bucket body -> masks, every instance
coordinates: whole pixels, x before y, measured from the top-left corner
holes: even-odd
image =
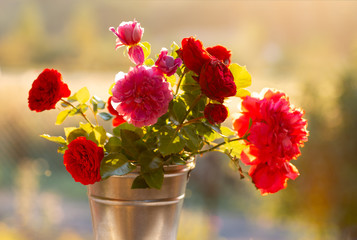
[[[123,176],[112,176],[107,179],[88,186],[88,195],[92,217],[93,230],[96,240],[176,240],[179,218],[185,194],[186,185],[190,168],[184,165],[176,165],[172,166],[164,166],[165,175],[161,190],[153,189],[131,189],[132,182],[140,174],[136,171]]]

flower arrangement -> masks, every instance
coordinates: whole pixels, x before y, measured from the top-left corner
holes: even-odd
[[[128,57],[134,65],[127,73],[119,72],[115,77],[115,82],[110,88],[110,97],[106,102],[96,96],[90,96],[88,89],[84,87],[72,95],[67,84],[63,82],[61,74],[56,69],[45,69],[32,84],[28,99],[30,110],[40,112],[58,107],[60,111],[55,124],[60,125],[68,116],[81,115],[84,121],[77,126],[64,128],[65,138],[58,136],[40,135],[44,138],[60,144],[58,151],[64,154],[64,165],[75,181],[85,185],[94,183],[115,175],[125,175],[140,166],[140,175],[134,180],[132,188],[153,188],[160,189],[164,176],[163,165],[186,164],[194,157],[212,151],[218,151],[228,156],[242,177],[248,174],[257,188],[263,194],[274,193],[286,187],[288,179],[294,179],[300,174],[291,161],[300,155],[300,148],[307,139],[306,120],[302,119],[304,112],[290,104],[289,99],[284,93],[271,89],[264,89],[261,94],[252,94],[245,88],[251,85],[251,76],[245,67],[231,62],[231,52],[222,46],[204,47],[201,41],[192,36],[182,39],[180,46],[173,42],[170,50],[163,48],[156,60],[149,58],[151,49],[149,42],[141,42],[144,30],[136,20],[122,23],[116,28],[109,28],[116,36],[116,48],[124,47]],[[233,121],[233,129],[220,125],[228,118],[228,111],[224,101],[235,97],[242,98],[241,110]],[[113,130],[109,132],[98,124],[98,116],[107,121],[112,120]],[[242,172],[241,163],[251,166],[248,173]],[[95,124],[87,116],[88,112],[92,112]]]

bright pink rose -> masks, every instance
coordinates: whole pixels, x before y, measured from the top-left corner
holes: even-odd
[[[144,54],[142,47],[138,45],[134,45],[129,48],[128,53],[129,58],[133,63],[137,65],[141,65],[143,64],[145,59]]]
[[[291,106],[288,97],[283,93],[269,89],[262,92],[263,98],[257,98],[248,96],[243,99],[242,106],[242,112],[241,116],[233,121],[233,127],[241,138],[248,131],[250,132],[246,143],[249,147],[243,151],[241,155],[241,160],[246,164],[253,165],[252,175],[257,169],[263,169],[257,166],[267,165],[267,170],[262,175],[260,170],[255,176],[255,183],[260,182],[259,176],[271,176],[271,181],[276,182],[279,176],[284,179],[289,178],[293,179],[298,175],[288,174],[297,171],[285,171],[285,175],[281,174],[281,169],[290,169],[286,165],[290,160],[295,159],[300,155],[300,148],[307,139],[307,132],[306,128],[307,122],[302,117],[304,112]],[[258,187],[263,185],[256,186],[265,192],[264,187]],[[271,173],[275,170],[279,170],[280,173]],[[250,129],[249,128],[250,121],[252,123]]]
[[[218,46],[210,47],[206,48],[206,49],[208,53],[224,63],[225,65],[229,66],[231,62],[231,51],[228,50],[224,47],[220,45],[216,45]]]
[[[116,48],[123,46],[123,45],[130,46],[138,44],[141,40],[144,30],[144,29],[140,27],[140,23],[139,23],[134,20],[132,23],[132,21],[126,22],[122,22],[118,27],[116,31],[114,27],[110,27],[109,30],[111,31],[118,37],[117,42]]]
[[[199,82],[201,89],[202,93],[203,93],[208,97],[223,104],[224,98],[228,97],[235,96],[236,92],[236,87],[233,76],[227,66],[218,60],[212,60],[203,65],[199,78]]]
[[[222,104],[214,104],[210,103],[205,107],[204,111],[204,115],[207,120],[212,124],[219,124],[225,121],[228,116],[228,111],[226,107]]]
[[[182,62],[183,61],[179,58],[174,59],[172,56],[166,55],[168,54],[168,50],[164,48],[161,51],[159,56],[155,64],[160,71],[164,73],[168,76],[170,76],[176,73],[177,68],[181,66]]]
[[[150,68],[143,66],[137,66],[131,69],[127,74],[118,74],[116,78],[116,83],[112,90],[113,96],[112,101],[115,108],[119,114],[123,115],[125,120],[137,127],[147,126],[155,124],[158,118],[167,112],[169,104],[173,97],[169,84],[164,78],[162,73],[155,68]]]
[[[282,165],[270,166],[263,163],[256,165],[252,166],[249,171],[249,174],[252,178],[252,180],[256,187],[260,190],[262,195],[270,193],[274,193],[282,189],[286,188],[288,178],[295,180],[299,173],[295,166],[290,163],[286,162]]]

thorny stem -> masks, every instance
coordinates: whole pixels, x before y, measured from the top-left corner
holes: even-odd
[[[99,125],[98,121],[97,116],[93,109],[88,105],[88,108],[92,111],[94,118],[96,122],[96,125]]]
[[[84,118],[91,126],[93,128],[95,127],[88,118],[82,111],[83,110],[79,109],[76,107],[71,103],[63,99],[60,100],[62,101],[66,104],[70,106],[75,109],[79,110],[81,114]]]

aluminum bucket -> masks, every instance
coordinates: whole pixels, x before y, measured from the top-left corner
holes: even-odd
[[[138,176],[138,172],[133,172],[123,176],[114,176],[107,179],[88,186],[88,195],[92,217],[93,230],[96,240],[176,240],[180,212],[182,207],[190,166],[179,165],[173,166],[164,166],[164,181],[161,189],[131,189],[132,182]]]

